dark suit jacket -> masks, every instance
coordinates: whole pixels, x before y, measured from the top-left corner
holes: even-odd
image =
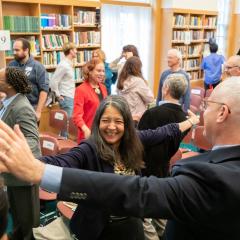
[[[109,163],[99,157],[97,150],[93,140],[89,139],[82,142],[76,147],[72,149],[67,153],[54,156],[42,157],[41,160],[49,164],[70,168],[75,168],[82,169],[91,170],[99,172],[114,173],[113,166]],[[90,205],[86,202],[81,202],[75,211],[70,223],[70,227],[73,233],[82,240],[93,240],[98,239],[104,228],[109,219],[110,213],[106,207],[104,210],[97,205]],[[157,144],[167,138],[175,138],[182,134],[181,133],[178,128],[177,124],[173,124],[162,127],[164,128],[159,128],[155,131],[150,130],[144,131],[139,131],[139,137],[144,145]]]
[[[33,153],[36,158],[40,157],[41,154],[39,140],[39,136],[36,116],[35,112],[28,99],[22,94],[18,94],[15,98],[10,104],[1,119],[3,121],[12,128],[13,128],[15,124],[19,124],[20,128],[28,143]],[[18,179],[13,176],[13,175],[4,173],[4,177],[5,183],[8,186],[18,186],[29,185],[29,184]]]
[[[142,174],[145,176],[153,175],[159,177],[165,177],[169,175],[169,162],[172,156],[175,154],[179,147],[181,141],[184,136],[184,134],[178,136],[178,138],[168,139],[161,143],[156,145],[150,146],[145,146],[144,149],[145,154],[144,159],[146,168],[142,170]],[[183,111],[181,106],[176,104],[170,103],[165,103],[156,107],[146,110],[139,122],[138,127],[140,130],[153,129],[163,126],[170,123],[178,123],[186,120],[186,113]]]
[[[61,188],[58,197],[63,200],[84,204],[90,207],[100,209],[106,209],[112,213],[118,215],[130,215],[138,217],[148,217],[169,219],[166,229],[165,235],[165,239],[172,240],[239,240],[240,236],[239,230],[240,226],[240,189],[239,185],[240,179],[240,146],[236,146],[223,149],[214,150],[195,157],[179,161],[173,170],[173,177],[163,178],[159,178],[153,177],[145,178],[126,176],[120,176],[115,174],[97,173],[81,170],[64,168],[62,178]]]

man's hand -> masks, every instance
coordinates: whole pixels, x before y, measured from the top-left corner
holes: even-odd
[[[18,125],[14,125],[14,131],[7,125],[2,121],[0,121],[0,172],[9,172],[13,174],[17,177],[28,182],[33,183],[40,183],[45,169],[45,164],[36,159],[35,158],[32,153],[25,138],[20,129]]]

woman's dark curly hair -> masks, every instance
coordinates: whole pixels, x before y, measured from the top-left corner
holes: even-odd
[[[31,84],[27,78],[26,74],[20,69],[15,67],[6,67],[5,73],[6,77],[6,82],[11,86],[12,86],[17,93],[27,94],[31,92],[32,90]]]

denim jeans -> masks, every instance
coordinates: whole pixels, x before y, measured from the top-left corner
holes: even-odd
[[[69,119],[72,115],[73,109],[73,103],[74,99],[69,97],[64,96],[64,100],[59,100],[59,104],[60,108],[61,109],[67,112],[68,117]],[[62,136],[67,138],[68,136],[68,132],[64,131],[62,131],[61,133],[61,137]]]
[[[73,103],[74,99],[69,97],[64,96],[64,98],[63,96],[64,100],[59,100],[59,104],[60,108],[61,109],[67,112],[68,117],[69,119],[72,115],[73,109]]]

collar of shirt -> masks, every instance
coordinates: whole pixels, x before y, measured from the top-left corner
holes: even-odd
[[[166,100],[162,100],[161,102],[160,100],[158,106],[160,106],[164,104],[169,103],[173,104],[180,105],[180,103],[174,103]]]
[[[17,94],[9,98],[5,98],[2,103],[4,108],[6,109],[11,103],[15,98],[18,94],[19,96],[19,93],[17,93]]]
[[[66,57],[64,58],[65,62],[67,62],[72,68],[73,66],[73,61],[72,61]]]
[[[231,147],[240,145],[238,144],[231,144],[233,145],[229,144],[231,145],[217,145],[213,146],[212,150],[217,150],[218,149]]]
[[[17,62],[20,67],[22,67],[26,65],[33,60],[33,56],[31,54],[28,59],[25,63],[22,63],[18,61]]]

